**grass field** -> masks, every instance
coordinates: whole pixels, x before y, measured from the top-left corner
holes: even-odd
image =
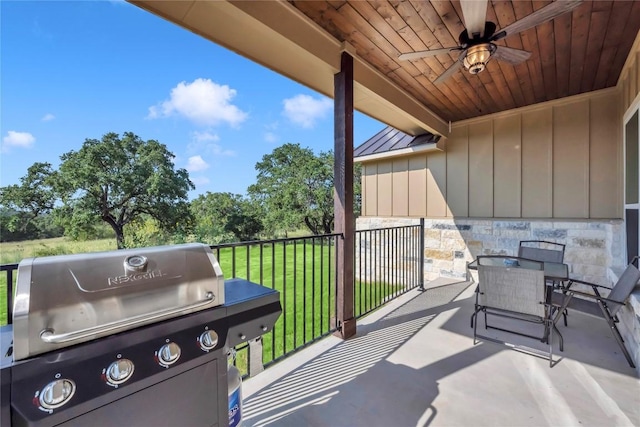
[[[4,242],[0,243],[0,265],[11,264],[16,264],[25,258],[66,254],[92,252],[113,250],[117,247],[115,239],[105,239],[89,241],[72,241],[62,237],[60,238],[45,239],[15,242]],[[6,273],[2,272],[0,275],[0,325],[7,324],[6,289],[7,291]],[[14,285],[15,285],[16,274],[15,271],[13,275]]]
[[[8,264],[19,263],[22,259],[31,257],[90,252],[105,251],[117,249],[116,238],[87,241],[72,241],[60,236],[60,238],[45,239],[15,242],[6,242],[0,243],[0,264]]]
[[[216,254],[226,279],[234,277],[244,278],[279,291],[283,311],[273,331],[263,337],[264,359],[266,363],[327,333],[332,329],[331,318],[335,316],[335,248],[328,242],[306,240],[297,243],[245,246],[235,248],[223,248]],[[115,241],[109,239],[89,242],[82,245],[60,239],[50,239],[46,241],[23,242],[9,246],[2,245],[2,251],[10,247],[14,254],[3,259],[3,264],[18,262],[17,253],[25,254],[19,258],[43,255],[43,251],[64,250],[68,253],[88,252],[115,249]],[[400,288],[382,283],[355,284],[356,316],[375,308]],[[6,324],[6,274],[1,274],[0,279],[0,324]],[[238,353],[238,369],[246,373],[246,350]]]

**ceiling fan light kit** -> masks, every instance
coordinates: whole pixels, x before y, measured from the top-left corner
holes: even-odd
[[[569,12],[581,4],[583,0],[557,0],[518,20],[496,32],[497,27],[495,23],[485,20],[489,0],[460,0],[465,28],[459,36],[459,46],[400,54],[398,60],[415,60],[460,51],[457,60],[435,80],[434,84],[441,83],[454,74],[461,65],[471,74],[476,75],[484,70],[489,60],[494,56],[498,60],[514,65],[520,64],[529,58],[531,53],[524,50],[511,48],[503,45],[498,46],[493,42],[529,29]]]
[[[486,65],[491,58],[491,55],[496,51],[496,45],[492,43],[484,43],[482,44],[476,45],[469,48],[463,60],[463,65],[468,72],[474,75],[480,73],[485,69]]]

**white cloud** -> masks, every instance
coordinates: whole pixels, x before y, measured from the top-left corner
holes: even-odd
[[[186,168],[188,172],[196,172],[206,170],[209,166],[209,164],[205,161],[204,161],[200,155],[196,155],[196,156],[189,157]]]
[[[213,141],[218,141],[221,139],[220,138],[217,134],[213,134],[207,131],[202,132],[196,131],[193,134],[193,139],[198,142]]]
[[[271,143],[275,143],[278,139],[277,135],[275,133],[271,132],[265,132],[264,137],[265,141]]]
[[[190,83],[182,82],[172,89],[169,99],[149,108],[149,113],[147,118],[152,119],[177,115],[183,116],[196,124],[212,126],[221,123],[226,123],[232,126],[237,126],[247,118],[247,114],[231,103],[236,94],[235,90],[226,85],[219,85],[209,79],[199,78]]]
[[[28,148],[32,147],[35,142],[35,137],[31,134],[27,132],[8,131],[2,142],[2,152],[8,152],[12,147],[21,148]]]
[[[277,142],[279,138],[277,133],[275,132],[278,130],[279,124],[276,120],[275,122],[269,123],[265,125],[264,126],[265,132],[263,133],[263,137],[265,141],[269,143],[273,143]]]
[[[214,143],[220,140],[220,137],[216,134],[211,133],[207,131],[201,132],[196,131],[192,133],[192,141],[187,146],[187,154],[195,154],[204,153],[215,156],[235,156],[236,152],[232,150],[224,149],[218,144]]]
[[[47,122],[55,119],[55,116],[49,112],[42,117],[41,121]]]
[[[313,128],[317,121],[325,117],[331,109],[333,105],[332,99],[324,98],[314,98],[308,95],[299,94],[283,101],[284,106],[283,115],[292,122],[304,128]]]
[[[231,157],[236,155],[236,152],[232,150],[224,149],[219,145],[215,144],[211,144],[210,149],[211,153],[216,156],[227,156]]]
[[[267,131],[275,131],[278,129],[279,125],[280,124],[277,121],[267,124],[264,126]]]

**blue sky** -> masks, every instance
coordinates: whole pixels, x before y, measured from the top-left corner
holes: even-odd
[[[16,184],[34,162],[49,162],[57,167],[61,153],[79,149],[86,138],[99,139],[107,132],[133,132],[145,140],[155,139],[165,144],[176,156],[175,167],[188,169],[196,188],[191,197],[207,192],[230,192],[243,194],[256,177],[255,165],[263,156],[284,143],[298,143],[317,152],[333,148],[333,101],[268,69],[132,5],[117,1],[4,1],[0,1],[0,129],[1,133],[0,186]],[[380,122],[356,112],[354,128],[356,147],[385,126]]]

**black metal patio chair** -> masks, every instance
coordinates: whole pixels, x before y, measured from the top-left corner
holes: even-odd
[[[563,263],[564,259],[565,245],[563,244],[541,240],[524,240],[519,242],[518,257],[530,259],[543,262],[550,262]]]
[[[567,293],[575,296],[569,300],[567,309],[579,312],[606,320],[615,338],[630,366],[635,369],[635,365],[624,343],[624,341],[616,325],[619,321],[617,315],[640,280],[640,272],[634,264],[640,258],[636,256],[627,267],[614,286],[611,288],[580,280],[571,279],[563,291],[554,293],[554,301],[559,304]],[[575,284],[580,284],[592,287],[593,294],[580,291],[570,288]],[[604,289],[610,290],[609,294],[605,297],[601,295],[600,291]],[[565,327],[567,323],[565,317]]]
[[[563,352],[563,338],[556,326],[557,320],[566,306],[564,300],[559,306],[553,306],[546,288],[543,263],[522,258],[503,256],[479,256],[477,260],[478,264],[478,284],[476,292],[476,301],[471,320],[473,329],[474,345],[478,338],[495,342],[532,353],[548,357],[551,366],[553,366],[553,336],[555,331],[559,338],[559,349]],[[477,334],[477,317],[480,312],[484,313],[485,328],[495,329],[539,340],[549,344],[549,354],[544,353],[529,347],[515,345],[489,337]],[[488,315],[540,324],[544,326],[543,332],[541,336],[530,335],[510,329],[489,325],[488,320]],[[563,295],[566,300],[571,299],[572,295]]]

